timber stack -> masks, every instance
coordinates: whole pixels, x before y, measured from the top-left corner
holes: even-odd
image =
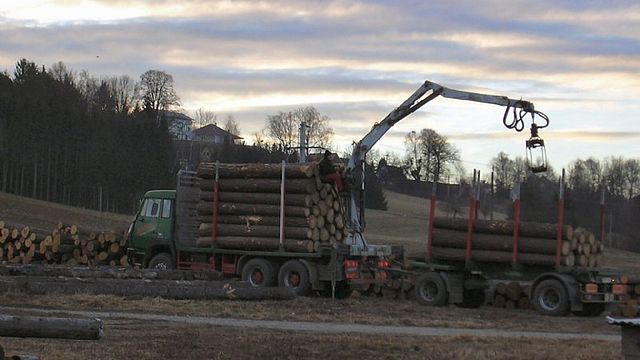
[[[195,245],[201,247],[216,247],[230,249],[274,251],[280,248],[280,240],[282,164],[230,164],[200,163],[197,174],[200,179],[200,200],[197,206],[199,221],[199,237]],[[282,244],[284,251],[309,253],[317,251],[322,244],[330,244],[341,243],[346,237],[346,230],[343,206],[337,190],[331,184],[322,182],[317,164],[285,164],[284,169],[284,238]],[[216,182],[216,171],[219,177]]]
[[[472,239],[472,260],[478,262],[509,263],[513,261],[514,227],[514,221],[488,220],[479,220],[474,220]],[[557,246],[557,225],[548,223],[526,222],[519,222],[519,228],[517,262],[525,265],[544,266],[555,266]],[[568,267],[595,267],[602,266],[604,261],[603,251],[605,246],[601,241],[597,240],[593,233],[583,228],[574,228],[569,225],[564,225],[561,230],[560,258],[560,265]],[[459,261],[465,261],[468,226],[468,219],[456,218],[435,218],[433,225],[432,247],[433,251],[433,258],[438,260]]]
[[[497,308],[518,309],[531,309],[532,305],[529,298],[529,292],[530,290],[529,285],[522,285],[518,282],[502,282],[497,284],[496,285],[492,305]]]
[[[124,232],[105,231],[101,232],[80,229],[77,225],[66,225],[60,222],[52,231],[46,231],[33,229],[28,226],[12,225],[0,220],[0,262],[6,262],[12,264],[28,264],[32,263],[47,264],[84,265],[94,266],[98,265],[127,266],[126,245],[126,240]]]

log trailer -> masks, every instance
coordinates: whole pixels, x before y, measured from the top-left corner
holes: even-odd
[[[487,293],[491,294],[496,284],[508,282],[517,282],[529,289],[528,297],[537,311],[542,314],[555,316],[564,315],[570,311],[580,316],[595,316],[600,314],[608,303],[618,302],[626,297],[627,289],[624,278],[616,270],[579,266],[561,266],[561,255],[563,219],[562,181],[558,206],[556,252],[550,264],[547,257],[542,263],[527,264],[522,260],[527,256],[519,252],[519,200],[515,200],[512,253],[507,261],[486,251],[478,251],[474,246],[474,223],[477,218],[477,199],[471,199],[465,244],[459,249],[454,249],[458,256],[434,257],[433,246],[434,239],[435,185],[431,197],[429,226],[425,256],[408,259],[387,269],[391,279],[409,280],[414,286],[416,299],[420,304],[435,306],[455,304],[467,307],[478,307],[485,303]],[[549,125],[548,117],[535,109],[533,104],[527,101],[510,99],[505,97],[454,90],[426,81],[418,90],[380,122],[375,124],[369,133],[356,144],[345,172],[353,185],[349,199],[350,230],[347,242],[354,249],[365,249],[369,246],[362,233],[364,229],[364,161],[366,154],[392,126],[438,96],[455,99],[493,104],[505,107],[503,122],[506,127],[520,132],[525,128],[524,120],[530,116],[531,122],[531,137],[525,142],[529,170],[534,173],[547,171],[547,158],[543,140],[539,137],[538,130]],[[541,124],[536,124],[536,118],[542,120]]]

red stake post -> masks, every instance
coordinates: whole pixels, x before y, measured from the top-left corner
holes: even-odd
[[[217,240],[217,229],[218,219],[219,197],[219,163],[217,160],[216,165],[216,169],[214,185],[212,217],[212,224],[211,228],[212,236],[212,247],[215,247]]]
[[[562,241],[562,234],[564,211],[564,188],[565,174],[565,170],[563,167],[562,174],[560,180],[559,191],[559,195],[557,207],[557,216],[556,249],[556,255],[555,262],[556,266],[560,266],[561,257]]]
[[[606,215],[605,194],[605,190],[603,187],[602,191],[600,205],[600,242],[604,244],[605,234],[605,221]]]
[[[433,232],[434,222],[436,207],[436,182],[434,182],[432,186],[432,192],[430,200],[429,223],[428,231],[427,248],[427,259],[431,259],[433,254]]]
[[[518,183],[514,189],[513,209],[514,213],[513,218],[514,218],[513,231],[513,242],[512,263],[516,265],[518,261],[519,247],[519,236],[520,214],[520,183]]]
[[[476,181],[476,171],[474,168],[474,175],[469,203],[468,222],[468,228],[466,242],[465,257],[465,261],[467,262],[471,261],[472,255],[472,249],[473,229],[476,210],[475,208],[476,206],[475,192],[474,188]]]

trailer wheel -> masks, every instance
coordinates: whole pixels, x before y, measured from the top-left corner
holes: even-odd
[[[170,269],[175,269],[174,261],[172,257],[169,253],[158,253],[149,261],[148,266],[149,269],[165,270]]]
[[[471,289],[469,290],[464,290],[463,295],[463,302],[455,305],[462,308],[477,308],[483,306],[485,303],[486,297],[484,289]]]
[[[297,260],[289,260],[283,264],[278,273],[278,286],[288,288],[292,288],[297,296],[304,296],[308,294],[311,287],[308,270],[304,264]]]
[[[563,316],[567,314],[569,310],[569,300],[567,292],[563,284],[554,279],[550,279],[540,282],[535,289],[533,295],[533,301],[536,309],[541,315],[556,316]]]
[[[444,306],[447,302],[448,296],[445,284],[440,275],[434,272],[428,272],[419,276],[415,285],[415,295],[417,300],[421,305],[432,306]]]
[[[275,285],[275,274],[274,265],[268,260],[261,258],[255,258],[248,261],[243,267],[241,276],[242,280],[250,283],[254,287],[269,287]]]
[[[603,303],[587,303],[583,304],[583,310],[579,311],[573,311],[572,313],[577,316],[582,317],[596,317],[600,315],[604,312],[605,308],[605,304]]]

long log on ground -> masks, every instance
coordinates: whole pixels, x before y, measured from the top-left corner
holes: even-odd
[[[481,250],[474,250],[472,253],[472,261],[481,262],[511,263],[512,259],[512,252]],[[555,255],[529,254],[523,254],[518,255],[518,262],[524,264],[530,265],[551,266],[555,265]],[[465,261],[465,249],[449,248],[433,247],[433,257],[436,259],[444,260]],[[561,258],[561,265],[571,266],[564,263],[568,260],[565,258]]]
[[[276,205],[248,204],[226,203],[220,203],[218,207],[218,214],[227,215],[255,215],[278,216],[280,215],[280,206]],[[311,214],[311,210],[307,207],[293,206],[285,206],[285,216],[290,217],[307,217]],[[213,213],[213,203],[205,202],[200,201],[196,207],[198,215],[209,215]]]
[[[280,226],[252,226],[240,225],[218,224],[216,228],[216,234],[219,236],[235,236],[258,237],[275,237],[279,238],[280,234]],[[304,240],[312,238],[312,230],[308,227],[303,228],[289,227],[284,227],[285,238],[302,239]],[[201,223],[199,227],[199,236],[211,236],[212,230],[210,223]]]
[[[102,320],[98,319],[63,318],[51,317],[16,316],[6,315],[0,315],[0,337],[16,337],[57,338],[81,340],[96,340],[102,338],[104,325]]]
[[[291,288],[277,287],[256,288],[244,282],[204,281],[182,281],[122,279],[86,279],[64,278],[16,277],[2,277],[0,281],[0,293],[8,290],[25,292],[29,294],[39,295],[62,294],[83,294],[129,296],[160,297],[171,299],[227,299],[250,300],[286,300],[294,298],[295,294]]]
[[[254,226],[254,225],[275,226],[280,226],[280,216],[254,215],[226,215],[222,214],[217,217],[218,224],[230,224]],[[312,228],[316,227],[317,221],[315,217],[311,216],[307,217],[285,217],[285,227],[307,227]],[[211,216],[199,216],[198,219],[201,223],[209,223],[213,220]]]
[[[252,163],[250,164],[218,164],[218,172],[219,178],[273,178],[280,179],[282,174],[282,164],[276,164]],[[312,164],[285,164],[285,178],[311,178],[314,174],[314,168],[318,165]],[[216,164],[209,162],[201,162],[197,169],[197,175],[202,178],[207,179],[215,178],[216,170]]]
[[[281,199],[281,195],[278,193],[261,193],[239,192],[219,192],[219,202],[254,204],[280,205]],[[286,194],[285,199],[285,204],[291,206],[300,206],[309,207],[313,204],[312,197],[310,194]],[[208,202],[212,202],[214,198],[214,193],[210,191],[203,191],[200,195],[200,199]]]
[[[513,248],[513,237],[504,235],[493,235],[481,233],[473,233],[472,242],[473,249],[503,251],[511,251]],[[433,245],[439,247],[466,248],[466,243],[467,234],[466,232],[437,228],[433,228]],[[520,252],[527,253],[544,254],[551,255],[556,253],[556,240],[550,239],[523,237],[519,237],[518,248]]]
[[[246,250],[256,250],[271,251],[278,250],[280,241],[279,238],[236,237],[225,236],[225,237],[216,237],[216,246],[220,248]],[[301,240],[285,239],[283,242],[283,246],[285,251],[293,252],[310,253],[314,251],[313,241],[309,240]],[[211,237],[200,237],[196,242],[197,246],[202,247],[212,246],[213,242]]]
[[[557,225],[548,223],[524,222],[520,222],[519,228],[520,230],[520,236],[527,237],[555,239],[557,235]],[[506,235],[513,235],[513,221],[491,220],[487,220],[477,219],[473,225],[474,232],[482,233]],[[461,231],[467,231],[468,225],[467,219],[459,218],[448,218],[436,217],[434,220],[434,228],[440,228]],[[573,235],[573,228],[568,225],[564,225],[562,231],[562,237],[566,240],[571,240]]]
[[[108,266],[84,267],[72,267],[60,265],[47,265],[29,264],[25,265],[19,264],[9,264],[5,265],[0,265],[0,276],[64,277],[81,278],[102,278],[125,279],[169,280],[222,280],[223,276],[222,273],[214,271],[191,271],[169,270],[137,269],[130,267],[122,267],[120,268]]]
[[[281,189],[281,181],[278,179],[219,179],[219,190],[222,192],[242,192],[265,193],[280,193]],[[285,192],[289,194],[312,194],[317,190],[317,186],[315,180],[311,179],[290,179],[285,182]],[[214,180],[204,179],[200,181],[200,189],[203,191],[213,191],[214,185]]]

